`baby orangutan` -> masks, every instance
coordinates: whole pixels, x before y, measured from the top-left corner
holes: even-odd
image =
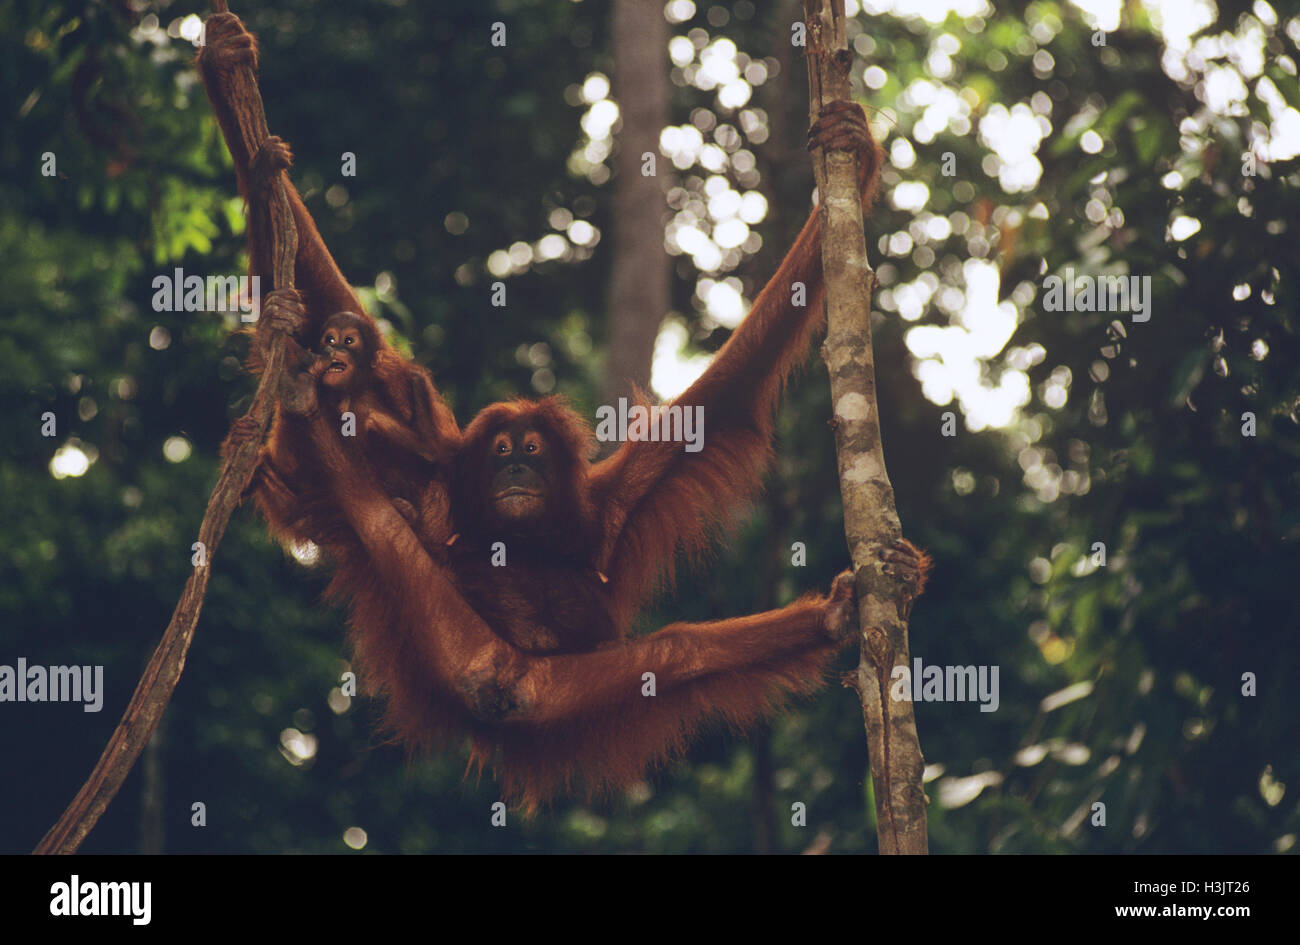
[[[346,310],[330,316],[324,324],[319,347],[320,360],[313,368],[325,390],[323,399],[327,413],[332,405],[339,415],[359,426],[363,445],[372,446],[372,438],[382,438],[392,446],[416,455],[432,463],[439,460],[433,414],[440,401],[426,373],[412,371],[409,362],[403,364],[403,376],[391,377],[383,370],[374,322]]]

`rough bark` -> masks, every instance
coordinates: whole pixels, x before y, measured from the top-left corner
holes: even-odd
[[[927,853],[928,846],[922,774],[924,767],[910,701],[894,701],[888,696],[891,673],[895,666],[909,667],[906,589],[882,569],[880,553],[902,534],[882,449],[869,318],[874,275],[867,258],[855,155],[848,150],[812,154],[823,214],[823,259],[828,311],[828,333],[821,353],[830,373],[832,410],[846,533],[855,573],[862,647],[856,682],[863,708],[875,798],[880,853]],[[846,42],[844,0],[803,0],[810,90],[810,121],[816,121],[824,102],[851,99],[850,67],[852,60]]]

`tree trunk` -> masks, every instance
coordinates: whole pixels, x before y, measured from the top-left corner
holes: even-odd
[[[613,92],[620,109],[622,129],[614,164],[613,264],[608,299],[608,358],[605,372],[604,401],[610,404],[629,394],[634,386],[648,390],[654,345],[660,326],[670,306],[670,260],[664,248],[664,183],[658,146],[660,132],[668,122],[670,85],[666,57],[669,30],[660,3],[637,0],[615,0],[612,15]],[[655,176],[642,174],[644,153],[655,155]]]

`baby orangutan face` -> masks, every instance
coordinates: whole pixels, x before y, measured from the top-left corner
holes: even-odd
[[[363,318],[351,312],[342,312],[332,315],[326,322],[321,335],[319,352],[328,362],[321,376],[322,381],[327,388],[340,392],[350,392],[360,389],[369,374],[376,349],[371,327]]]

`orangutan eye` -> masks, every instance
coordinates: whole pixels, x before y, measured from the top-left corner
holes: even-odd
[[[496,449],[498,454],[504,454],[509,452],[509,446],[504,442],[498,442]]]
[[[352,345],[355,339],[350,336],[345,339],[345,345]]]
[[[537,444],[533,443],[529,443],[526,447],[526,451],[530,453],[536,453],[538,449]]]

